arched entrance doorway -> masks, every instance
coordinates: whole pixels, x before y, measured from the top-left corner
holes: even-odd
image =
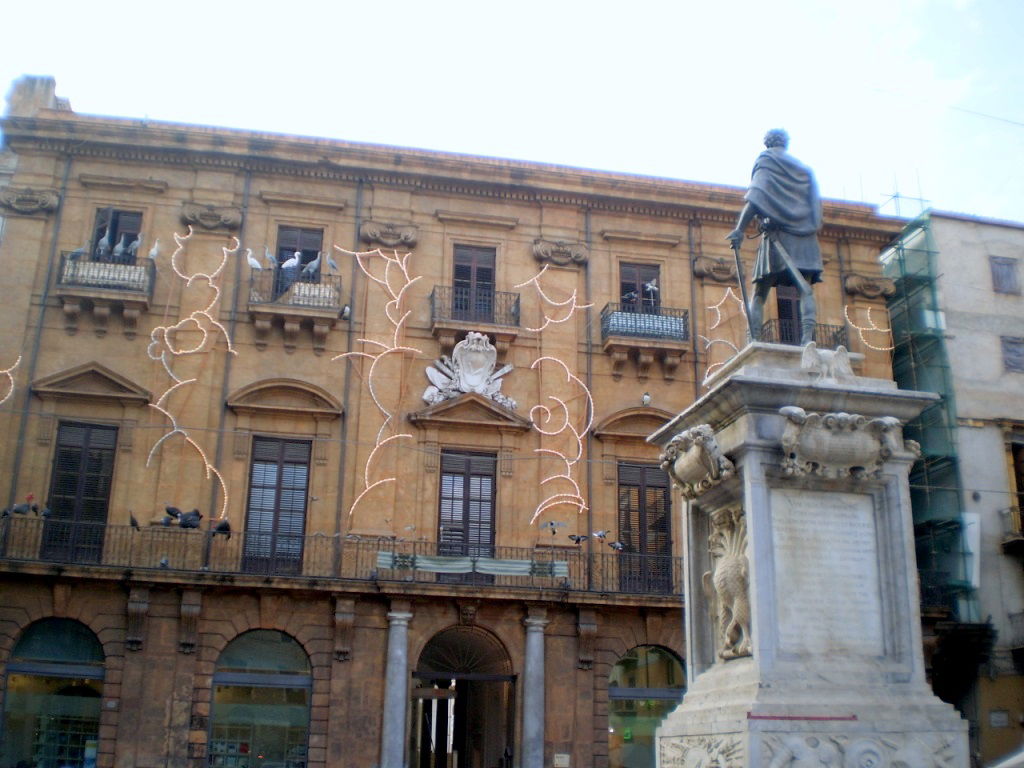
[[[435,635],[423,649],[413,674],[413,723],[410,749],[413,768],[511,768],[513,752],[515,677],[507,651],[494,636],[478,627],[451,627]]]

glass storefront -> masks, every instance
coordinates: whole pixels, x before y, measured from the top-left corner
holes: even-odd
[[[685,672],[682,664],[676,656],[665,649],[654,646],[640,646],[627,652],[614,666],[609,678],[609,768],[655,768],[656,760],[654,736],[656,729],[664,719],[678,704],[685,690]]]
[[[104,656],[99,642],[88,628],[78,622],[65,619],[45,619],[28,627],[16,645],[9,662],[4,706],[3,737],[0,741],[0,768],[95,768],[101,704]]]
[[[256,630],[238,636],[222,653],[215,672],[208,761],[213,768],[305,768],[308,737],[312,678],[308,657],[296,641],[278,631]]]

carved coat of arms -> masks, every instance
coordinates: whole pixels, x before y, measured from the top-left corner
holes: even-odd
[[[514,410],[518,406],[514,400],[501,393],[502,378],[513,369],[509,363],[496,371],[497,352],[485,333],[469,332],[466,339],[456,344],[450,357],[444,355],[425,370],[430,383],[423,393],[423,400],[429,405],[434,405],[470,392],[479,394],[510,410]]]

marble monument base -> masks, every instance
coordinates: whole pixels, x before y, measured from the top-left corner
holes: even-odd
[[[855,376],[845,350],[835,353],[768,344],[752,344],[740,352],[710,383],[710,392],[648,439],[663,447],[662,461],[680,489],[684,502],[686,631],[691,685],[680,706],[667,717],[657,735],[660,768],[788,768],[830,766],[838,768],[967,768],[967,721],[933,695],[925,678],[907,472],[918,454],[917,445],[903,439],[901,426],[936,398],[931,394],[898,390],[892,382]]]

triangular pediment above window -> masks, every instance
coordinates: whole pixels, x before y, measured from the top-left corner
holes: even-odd
[[[236,412],[263,413],[281,413],[300,414],[335,418],[341,415],[342,408],[339,402],[329,393],[316,385],[292,379],[270,379],[256,382],[240,389],[228,397],[226,405]]]
[[[593,430],[594,436],[602,440],[608,439],[619,440],[644,440],[668,422],[675,414],[653,407],[645,406],[621,410],[603,419]]]
[[[468,427],[526,431],[533,425],[529,420],[507,409],[476,393],[465,393],[460,396],[409,414],[407,419],[418,427],[451,428],[461,428]]]
[[[32,385],[32,393],[41,398],[78,399],[114,401],[126,404],[142,405],[151,402],[151,393],[123,376],[98,363],[88,363],[38,379]]]

